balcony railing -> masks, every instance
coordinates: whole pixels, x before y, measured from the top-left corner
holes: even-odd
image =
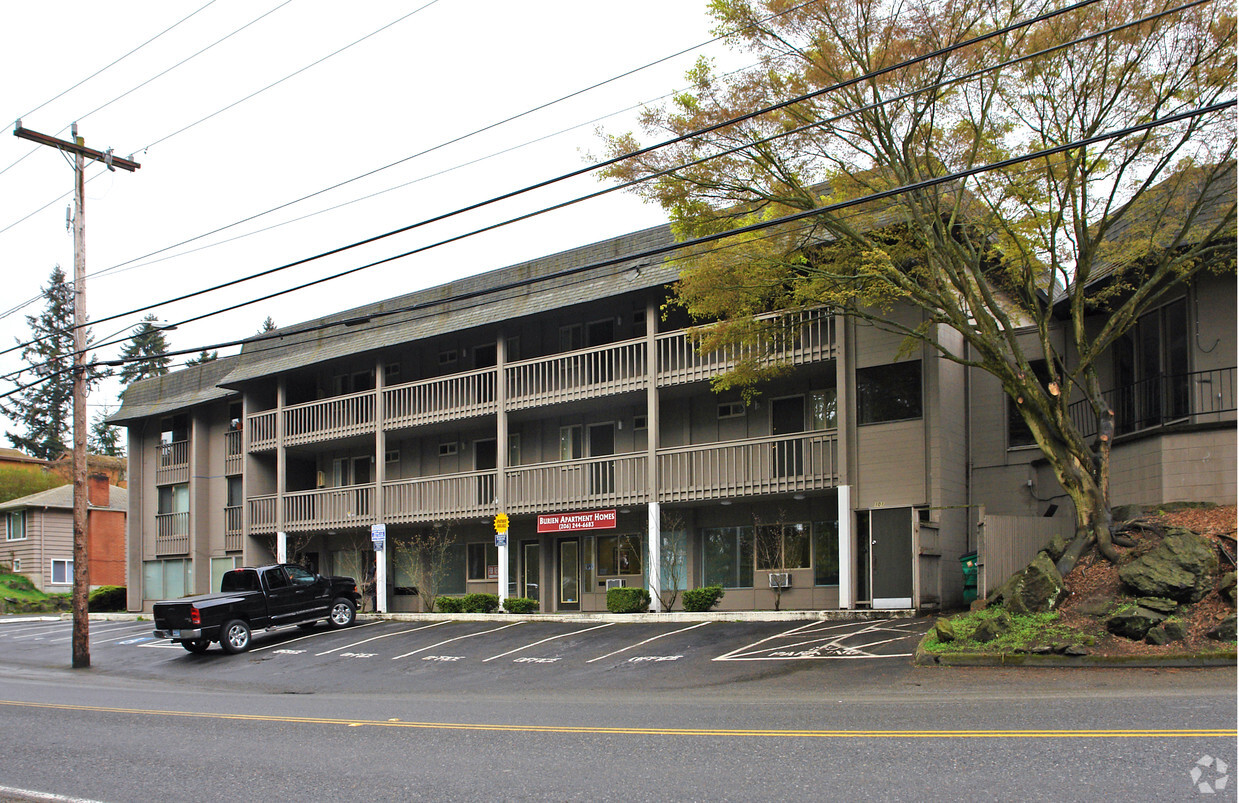
[[[384,426],[392,429],[416,426],[443,421],[456,420],[495,413],[497,408],[495,391],[496,371],[492,368],[394,386],[384,390]]]
[[[1116,435],[1124,435],[1180,421],[1204,422],[1222,420],[1225,413],[1233,413],[1236,409],[1235,367],[1183,374],[1157,376],[1123,388],[1114,389],[1101,394],[1114,411]],[[1086,439],[1097,435],[1099,421],[1088,401],[1081,400],[1072,404],[1069,409],[1074,424]]]
[[[224,508],[225,516],[225,550],[230,552],[235,551],[241,551],[243,547],[243,508],[239,506],[229,506]]]
[[[157,555],[174,555],[187,553],[189,548],[189,512],[184,512],[156,514],[156,539],[155,550]]]
[[[288,407],[284,411],[285,432],[284,436],[286,445],[304,444],[374,432],[375,428],[375,397],[372,390]]]
[[[177,484],[189,482],[189,441],[177,441],[160,445],[157,457],[156,476],[156,484]]]
[[[273,494],[248,498],[250,526],[251,533],[270,533],[275,532],[277,515],[277,497]]]
[[[507,512],[518,513],[606,505],[632,504],[647,501],[646,454],[627,454],[515,467],[507,470]]]
[[[507,407],[514,410],[616,394],[644,388],[646,377],[645,344],[643,340],[630,340],[622,343],[514,363],[505,368]]]
[[[249,451],[259,451],[273,449],[277,446],[277,411],[271,410],[248,416]]]
[[[491,470],[444,476],[395,481],[383,484],[384,517],[390,523],[426,522],[441,518],[454,519],[491,515],[497,512],[495,487],[497,472]]]
[[[782,361],[796,365],[807,364],[832,359],[835,355],[834,317],[824,310],[808,311],[762,316],[771,326],[770,347],[764,351],[754,346],[737,346],[699,354],[696,345],[685,331],[664,334],[657,337],[659,385],[666,386],[706,380],[735,366],[738,361],[747,357],[756,357],[763,366]]]
[[[244,434],[239,430],[225,432],[225,475],[238,475],[243,473],[244,459],[242,438]]]
[[[837,436],[832,430],[792,436],[780,436],[660,450],[658,454],[660,476],[659,501],[663,503],[727,498],[823,489],[833,487],[838,483]]]
[[[374,509],[375,486],[371,484],[290,493],[284,496],[284,526],[287,531],[300,531],[325,527],[351,527],[368,526],[375,522]]]

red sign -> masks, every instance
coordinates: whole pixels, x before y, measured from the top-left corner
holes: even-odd
[[[607,529],[614,529],[617,525],[617,516],[615,508],[610,510],[550,515],[539,515],[537,523],[537,533],[569,532],[584,530]]]

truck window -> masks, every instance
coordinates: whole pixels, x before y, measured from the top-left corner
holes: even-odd
[[[221,592],[226,593],[259,590],[259,586],[257,574],[254,570],[238,569],[224,574],[221,583]]]
[[[266,571],[264,575],[268,589],[271,590],[288,587],[289,583],[283,569],[277,567]]]
[[[288,566],[284,568],[293,585],[302,586],[306,586],[313,585],[316,580],[314,575],[299,566]]]

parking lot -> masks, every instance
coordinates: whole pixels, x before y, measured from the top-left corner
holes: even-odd
[[[383,684],[392,679],[461,686],[501,679],[536,686],[628,674],[646,679],[685,673],[722,680],[780,669],[800,671],[811,665],[906,662],[929,623],[924,618],[846,621],[602,623],[566,620],[545,621],[364,621],[344,630],[332,630],[321,624],[309,633],[292,627],[257,632],[250,652],[228,657],[216,645],[204,655],[191,655],[178,645],[153,637],[151,621],[91,622],[91,665],[104,671],[117,670],[131,677],[193,676],[253,683],[285,683],[290,679],[329,689],[342,677]],[[67,664],[71,648],[72,622],[46,617],[0,617],[0,664],[48,667]]]

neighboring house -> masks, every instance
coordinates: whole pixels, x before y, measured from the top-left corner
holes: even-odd
[[[73,537],[73,485],[66,485],[0,504],[0,516],[4,523],[4,539],[0,560],[12,566],[13,570],[28,577],[37,588],[48,593],[71,592],[74,572]],[[126,489],[109,485],[106,475],[96,474],[88,477],[88,540],[91,588],[108,585],[125,586],[125,544],[128,497]]]
[[[372,526],[385,525],[389,609],[417,610],[412,580],[392,547],[415,533],[438,525],[453,536],[441,593],[494,592],[506,559],[509,595],[537,597],[543,611],[603,610],[609,586],[725,586],[722,609],[909,608],[959,604],[963,597],[959,555],[977,546],[979,508],[1029,517],[1054,513],[1061,528],[1071,528],[1070,505],[1057,498],[1038,456],[1008,427],[1005,401],[995,384],[922,347],[899,359],[899,338],[820,310],[789,316],[798,333],[778,354],[793,366],[747,407],[737,392],[715,394],[709,385],[734,355],[696,353],[683,320],[662,310],[677,270],[659,258],[623,258],[672,241],[665,225],[293,326],[247,342],[240,354],[133,384],[111,421],[129,427],[130,527],[128,565],[131,610],[147,609],[157,599],[217,588],[219,575],[235,565],[269,561],[280,533],[319,571],[367,577]],[[1210,385],[1220,393],[1172,418],[1146,419],[1116,449],[1115,500],[1153,502],[1185,497],[1233,503],[1235,496],[1234,275],[1189,288],[1161,331],[1185,338],[1191,387]],[[506,549],[497,548],[492,521],[501,511],[510,517]],[[1196,480],[1157,481],[1152,475],[1185,472]]]
[[[49,465],[48,461],[31,456],[17,449],[11,448],[0,448],[0,468],[18,468],[35,472],[45,470]]]

